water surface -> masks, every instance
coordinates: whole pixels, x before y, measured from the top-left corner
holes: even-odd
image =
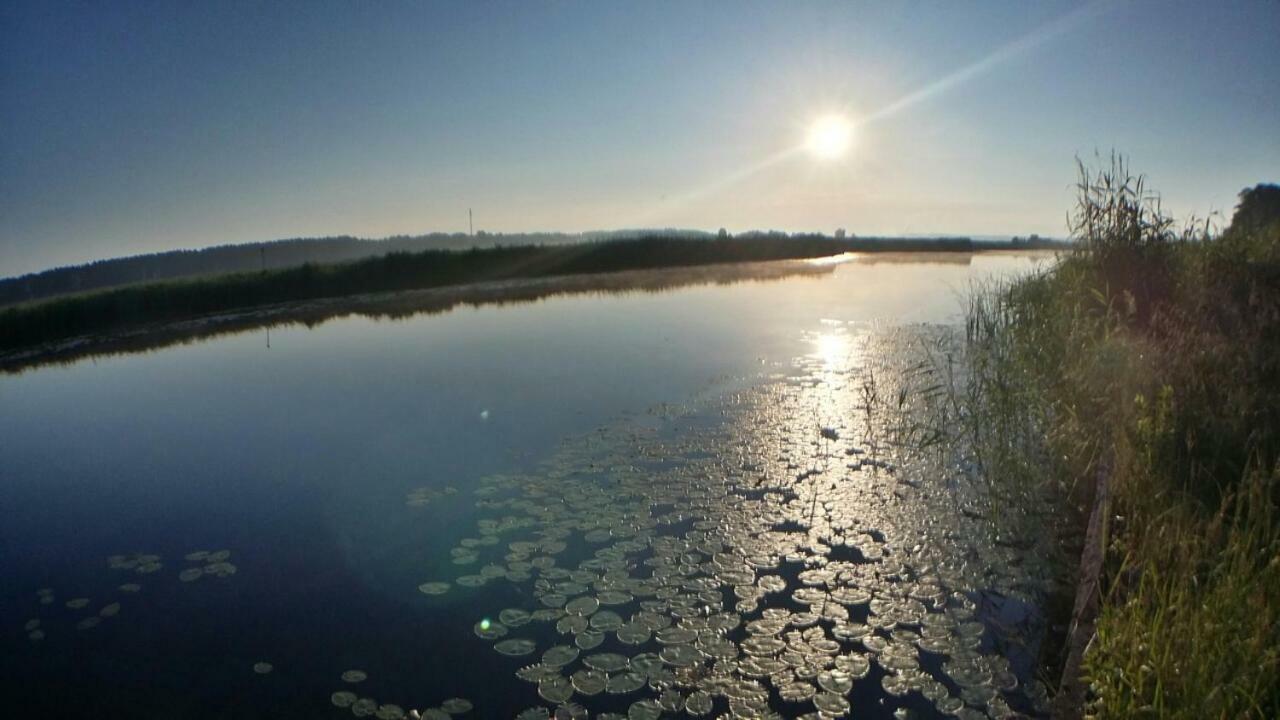
[[[847,695],[856,715],[889,716],[899,706],[927,716],[939,706],[920,692],[886,693],[884,660],[921,640],[923,611],[958,633],[994,611],[1017,623],[1025,609],[986,607],[989,587],[1006,574],[988,543],[965,544],[964,520],[938,514],[960,491],[937,479],[949,471],[885,451],[875,463],[874,412],[857,410],[876,364],[892,367],[911,353],[910,345],[883,341],[891,327],[954,322],[961,294],[974,278],[1026,271],[1038,261],[1025,256],[985,255],[930,263],[856,259],[818,275],[640,293],[568,295],[520,304],[469,307],[393,320],[357,316],[230,335],[146,353],[99,357],[0,377],[0,570],[4,575],[0,665],[11,707],[65,716],[73,705],[131,717],[351,717],[329,701],[335,690],[420,709],[460,696],[477,705],[472,716],[504,717],[541,704],[537,684],[515,678],[551,645],[576,642],[552,621],[512,627],[505,638],[528,637],[538,649],[524,658],[503,657],[474,628],[509,607],[537,611],[560,582],[585,586],[580,596],[677,575],[694,584],[604,607],[626,619],[649,610],[739,645],[768,608],[801,614],[815,610],[792,597],[796,590],[857,585],[882,594],[825,614],[778,631],[871,625],[885,643],[845,638],[838,655],[867,657],[872,667]],[[703,646],[695,672],[671,662],[653,684],[687,695],[726,673],[758,683],[781,713],[811,712],[813,705],[785,700],[767,676],[717,668]],[[590,710],[622,712],[658,691],[572,696]],[[179,572],[212,564],[191,552],[221,550],[233,568],[184,583]],[[593,652],[658,653],[663,644],[625,645],[612,630]],[[785,587],[740,608],[744,591],[766,575]],[[945,655],[920,651],[916,670],[946,680]],[[925,539],[937,543],[898,575],[882,571]],[[989,631],[979,639],[982,656],[1020,660]],[[456,581],[489,565],[510,573],[467,589]],[[746,552],[747,539],[768,531],[774,548]],[[828,578],[800,573],[834,563],[848,572]],[[451,584],[442,595],[424,595],[417,586],[434,580]],[[995,705],[969,691],[970,711],[1000,709]],[[707,629],[707,618],[731,616],[740,625]],[[369,679],[351,686],[338,677],[353,668]],[[772,512],[767,527],[744,527],[762,516],[749,506]],[[590,524],[603,517],[612,531],[599,540]],[[1004,577],[1000,595],[1016,595],[1017,577]],[[952,681],[935,680],[957,699],[966,689]],[[771,552],[774,562],[729,566]],[[686,556],[672,567],[653,558]],[[587,669],[580,657],[563,674]],[[524,567],[542,556],[553,565]]]

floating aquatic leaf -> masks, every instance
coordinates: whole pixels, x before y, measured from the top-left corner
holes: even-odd
[[[778,687],[779,696],[784,700],[790,702],[803,702],[809,700],[816,694],[816,690],[813,685],[807,682],[789,682]]]
[[[253,671],[258,674],[267,674],[273,671],[274,667],[271,663],[261,661],[253,664]]]
[[[354,669],[343,672],[340,677],[342,681],[353,684],[362,682],[367,679],[367,673],[361,670]]]
[[[217,577],[224,578],[236,574],[238,567],[231,563],[223,561],[219,561],[205,566],[203,572]]]
[[[609,674],[606,684],[606,689],[609,694],[619,695],[632,693],[644,687],[647,683],[647,679],[645,675],[635,672],[624,672],[610,675]]]
[[[589,622],[587,618],[580,616],[572,615],[568,615],[557,621],[556,630],[562,634],[575,634],[586,630],[589,626]]]
[[[406,715],[404,710],[400,706],[392,704],[384,704],[379,707],[374,716],[379,720],[403,720]]]
[[[65,606],[70,609],[81,609],[89,605],[91,599],[82,597],[73,599],[66,602]]]
[[[514,608],[509,608],[502,610],[499,614],[499,621],[509,627],[518,627],[528,623],[532,618],[531,613],[522,609]]]
[[[608,678],[606,673],[597,669],[581,669],[571,675],[570,679],[577,692],[587,696],[597,695],[605,689]]]
[[[746,639],[741,644],[743,651],[749,654],[762,656],[775,654],[782,651],[786,646],[785,642],[776,636],[768,635],[757,635]]]
[[[997,689],[1004,692],[1011,692],[1019,686],[1019,681],[1017,675],[1009,671],[999,671],[994,674],[992,681]]]
[[[559,666],[550,666],[540,663],[528,666],[522,668],[516,672],[516,676],[520,679],[529,682],[536,683],[559,674]]]
[[[595,629],[604,632],[615,631],[623,625],[623,619],[618,614],[607,610],[603,610],[595,613],[590,619],[590,626]]]
[[[570,580],[557,583],[553,588],[556,593],[570,597],[578,595],[587,592],[589,588],[584,584]]]
[[[628,711],[628,716],[629,720],[657,720],[662,714],[662,708],[655,699],[646,699],[635,702],[631,705]]]
[[[690,645],[668,645],[662,649],[659,655],[664,662],[670,665],[678,667],[683,667],[697,664],[703,660],[702,654],[694,647]]]
[[[183,582],[191,582],[199,579],[204,574],[204,570],[201,568],[189,568],[179,572],[179,580]]]
[[[605,590],[598,593],[597,598],[599,604],[611,606],[622,605],[633,601],[634,597],[629,593],[619,590]]]
[[[118,589],[123,592],[134,593],[138,592],[141,588],[140,584],[132,583],[126,583],[119,586],[118,585]]]
[[[587,596],[582,596],[569,601],[564,607],[565,611],[572,615],[584,616],[588,616],[595,612],[599,608],[600,603],[595,597]]]
[[[948,715],[954,715],[964,708],[964,702],[955,696],[941,698],[935,702],[935,707],[942,713]]]
[[[99,615],[105,618],[114,616],[118,614],[121,608],[120,603],[114,602],[102,607],[99,611]]]
[[[512,639],[501,640],[494,645],[494,649],[501,654],[509,656],[521,656],[531,654],[536,648],[536,644],[531,640],[520,638],[510,638]]]
[[[865,678],[869,672],[871,663],[869,659],[862,655],[856,654],[848,654],[836,658],[835,663],[835,667],[841,671],[849,675],[854,680]]]
[[[910,685],[906,678],[900,675],[886,674],[882,679],[881,684],[885,692],[895,697],[901,697],[906,695],[910,690]]]
[[[820,687],[825,691],[842,695],[846,695],[852,690],[853,684],[853,677],[843,671],[837,669],[822,672],[818,674],[817,681]]]
[[[554,720],[587,720],[589,713],[583,706],[570,702],[558,706],[553,714]]]
[[[447,593],[451,586],[449,582],[435,581],[422,583],[418,586],[418,590],[425,595],[441,595]]]
[[[616,635],[619,641],[628,645],[640,645],[648,641],[652,635],[650,628],[641,622],[633,621],[620,627],[616,631]]]
[[[663,691],[658,699],[659,706],[666,712],[677,713],[683,709],[685,700],[683,695],[678,691],[670,688]]]
[[[678,626],[666,628],[657,631],[656,638],[658,642],[666,645],[685,644],[692,642],[697,638],[697,633],[687,628]]]
[[[560,667],[569,664],[578,658],[579,650],[575,647],[564,645],[558,645],[552,647],[545,651],[542,657],[542,664],[551,667]]]
[[[732,641],[722,637],[716,637],[709,639],[704,639],[700,638],[696,645],[699,651],[705,656],[721,660],[732,660],[737,658],[739,654],[738,645]]]
[[[508,631],[505,625],[499,622],[491,621],[487,619],[483,619],[473,625],[473,630],[478,637],[488,640],[496,640],[506,635]]]
[[[575,634],[575,645],[583,650],[591,650],[601,645],[605,639],[605,633],[593,630],[585,630]]]
[[[455,697],[447,699],[441,703],[441,710],[451,715],[455,715],[470,712],[473,708],[472,702],[464,698]]]
[[[629,658],[623,655],[616,653],[597,653],[599,654],[587,655],[582,662],[590,668],[609,673],[618,672],[626,668],[629,663]]]
[[[819,693],[813,697],[813,703],[820,711],[828,715],[838,716],[847,713],[849,709],[848,701],[841,695],[830,693]]]
[[[543,681],[538,684],[538,693],[543,699],[556,704],[565,702],[571,698],[574,692],[574,689],[569,679],[562,676],[557,676]]]
[[[685,701],[685,711],[689,714],[696,717],[709,714],[713,708],[713,699],[710,694],[701,690],[692,692]]]
[[[348,708],[357,700],[357,696],[353,693],[348,691],[339,691],[333,693],[330,698],[333,705],[342,708]]]

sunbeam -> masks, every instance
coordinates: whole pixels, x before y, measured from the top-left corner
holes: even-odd
[[[1101,15],[1113,4],[1110,0],[1099,0],[1080,7],[1049,22],[1027,35],[1005,45],[985,57],[898,99],[886,106],[861,118],[859,125],[866,125],[889,118],[907,109],[972,80],[1009,61],[1079,26],[1088,20]]]

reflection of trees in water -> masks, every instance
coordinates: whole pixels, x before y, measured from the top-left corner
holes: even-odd
[[[491,282],[411,291],[371,294],[282,304],[240,312],[230,312],[109,335],[82,337],[27,352],[0,357],[0,370],[13,373],[47,364],[70,364],[86,358],[142,353],[177,345],[183,345],[223,336],[283,326],[304,325],[310,329],[328,321],[353,315],[378,319],[402,320],[421,315],[444,314],[460,306],[474,307],[530,303],[553,297],[621,295],[664,292],[687,287],[773,281],[786,278],[829,275],[836,265],[818,265],[800,260],[757,263],[741,263],[658,270],[642,270]]]
[[[859,263],[868,265],[929,264],[968,266],[972,264],[973,254],[960,252],[938,252],[934,253],[870,253],[859,256]]]

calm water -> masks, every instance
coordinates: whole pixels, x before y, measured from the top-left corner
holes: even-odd
[[[920,651],[919,670],[894,655],[905,646],[982,630],[966,624],[1024,610],[986,607],[985,587],[961,588],[972,568],[952,571],[949,559],[999,577],[1011,560],[989,547],[948,549],[940,519],[948,484],[929,491],[904,475],[934,478],[945,470],[862,459],[876,451],[871,411],[862,431],[856,410],[883,345],[872,341],[892,325],[953,322],[971,279],[1025,271],[1044,259],[990,255],[968,264],[849,262],[820,277],[683,288],[661,293],[561,297],[525,304],[471,308],[395,321],[351,317],[316,326],[248,332],[142,354],[108,357],[0,377],[0,677],[7,709],[59,717],[89,711],[128,717],[352,717],[330,700],[340,690],[407,708],[429,708],[459,696],[476,705],[470,717],[508,717],[538,704],[554,711],[558,681],[528,682],[515,675],[556,644],[589,645],[561,674],[590,670],[588,654],[672,653],[619,671],[600,658],[605,675],[638,671],[671,692],[709,691],[717,714],[728,709],[723,676],[741,677],[739,710],[759,691],[783,714],[812,712],[813,700],[780,698],[781,670],[770,665],[734,673],[713,667],[716,635],[735,645],[764,633],[819,658],[825,647],[808,628],[859,628],[834,640],[872,665],[846,690],[840,677],[789,676],[793,682],[852,702],[854,716],[888,716],[901,707],[929,717],[940,706],[917,690],[885,693],[886,675],[924,673],[955,697],[964,690],[941,663],[948,653]],[[643,612],[698,630],[697,640],[620,642],[607,614],[596,639],[586,615],[511,625],[504,639],[527,638],[537,649],[522,657],[504,657],[476,624],[509,608],[531,611],[609,590],[624,594],[602,608],[630,621]],[[592,711],[621,712],[659,691],[610,692],[571,698]],[[872,600],[845,597],[844,612],[794,590],[867,587]],[[966,644],[985,656],[1017,656],[986,634]],[[759,621],[770,608],[801,614],[771,634]],[[998,685],[1005,667],[960,667]],[[743,597],[766,574],[783,588]],[[211,566],[216,572],[185,583],[180,571]],[[223,565],[185,554],[229,550]],[[754,648],[744,656],[778,659],[790,651]],[[443,595],[424,595],[419,584],[449,582]],[[358,685],[339,679],[350,668],[368,673]],[[748,547],[764,531],[774,549]],[[694,672],[684,655],[700,647]],[[589,691],[596,677],[576,677]]]

